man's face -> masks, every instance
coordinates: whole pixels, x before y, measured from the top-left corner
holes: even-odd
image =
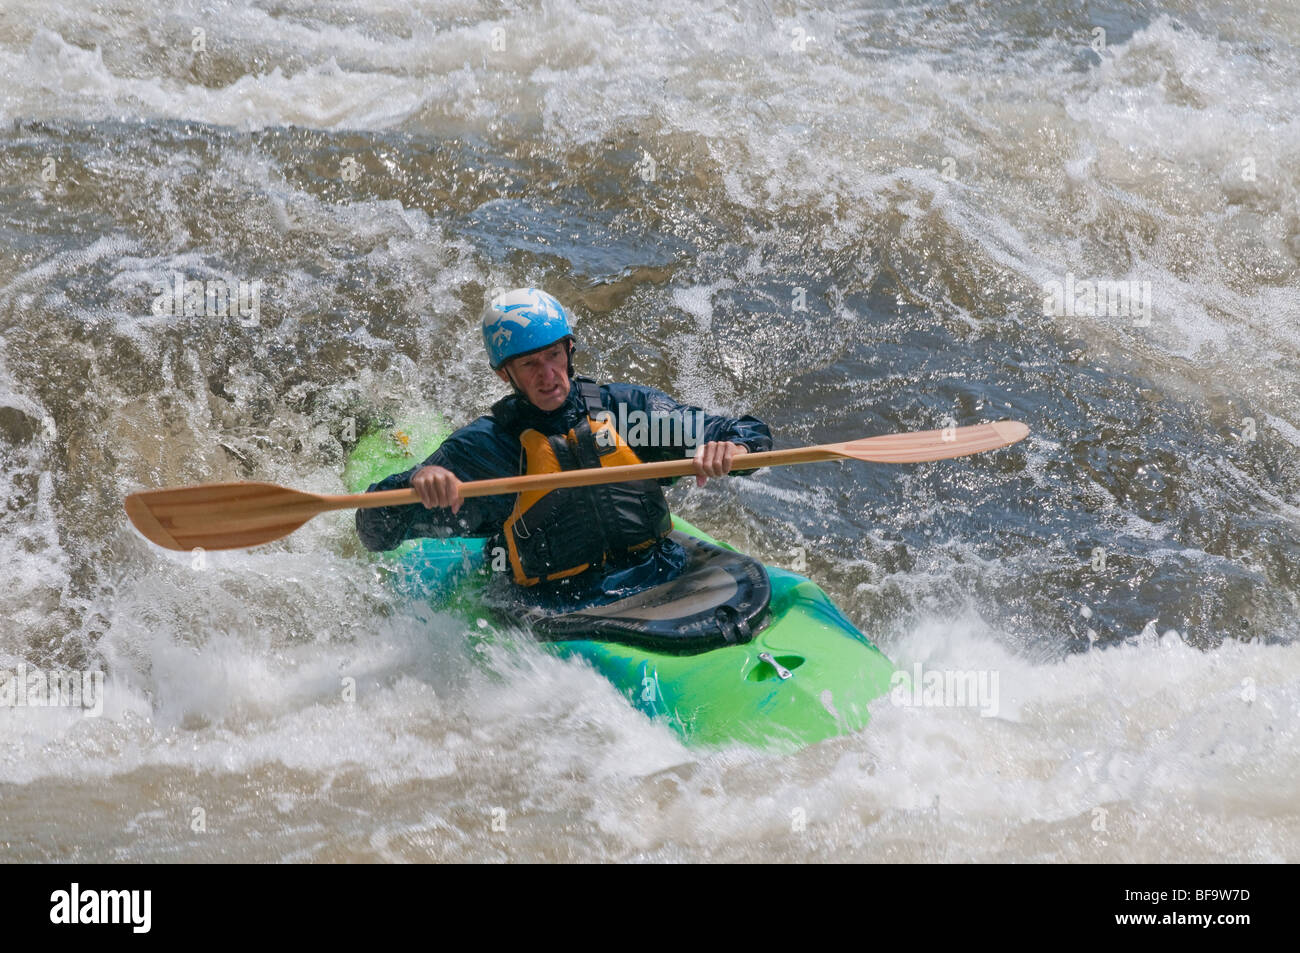
[[[568,372],[568,341],[560,341],[543,350],[509,360],[496,374],[508,384],[511,377],[530,402],[542,411],[551,411],[560,407],[567,398],[570,387]]]

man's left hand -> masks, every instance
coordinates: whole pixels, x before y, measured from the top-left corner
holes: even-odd
[[[730,471],[734,458],[739,455],[749,453],[748,448],[742,445],[728,442],[715,441],[704,444],[697,449],[693,459],[696,476],[697,487],[703,487],[709,477],[721,477]]]

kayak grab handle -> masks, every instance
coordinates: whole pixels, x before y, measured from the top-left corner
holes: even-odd
[[[792,677],[793,673],[782,665],[768,652],[761,652],[758,657],[761,662],[765,662],[775,670],[779,678],[784,681]]]

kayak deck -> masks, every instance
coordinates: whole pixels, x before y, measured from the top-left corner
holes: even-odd
[[[670,540],[686,554],[686,564],[680,574],[669,582],[600,604],[570,610],[521,602],[522,591],[503,575],[490,583],[491,601],[502,613],[529,629],[539,641],[588,640],[625,645],[673,655],[695,654],[749,641],[766,622],[771,594],[771,582],[763,564],[754,558],[679,530],[670,533]]]
[[[623,692],[632,704],[648,715],[667,722],[689,743],[710,746],[739,743],[763,747],[797,747],[861,730],[869,722],[868,704],[889,692],[893,666],[878,649],[849,623],[819,587],[799,575],[769,567],[773,591],[769,622],[750,642],[689,656],[666,655],[603,642],[583,641],[545,643],[558,656],[583,658]]]

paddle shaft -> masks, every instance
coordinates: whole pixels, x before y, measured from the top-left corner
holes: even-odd
[[[533,475],[462,482],[459,489],[460,498],[466,498],[595,485],[605,483],[695,475],[693,459],[685,459],[607,468],[582,469],[553,474]],[[772,466],[813,462],[845,458],[843,453],[816,446],[736,455],[731,470],[748,470]],[[398,505],[421,502],[415,489],[399,489],[364,494],[322,495],[320,510],[359,509]]]
[[[234,482],[142,491],[129,495],[124,504],[130,520],[145,537],[171,550],[248,548],[284,537],[320,512],[414,504],[422,502],[414,488],[346,495],[322,495],[302,492],[263,482]],[[959,428],[883,435],[842,443],[742,454],[732,459],[731,471],[847,458],[876,463],[918,463],[969,455],[1010,445],[1028,435],[1028,427],[1016,421],[1003,421]],[[638,480],[695,475],[696,460],[682,459],[626,466],[600,467],[459,483],[459,498],[512,494]]]

